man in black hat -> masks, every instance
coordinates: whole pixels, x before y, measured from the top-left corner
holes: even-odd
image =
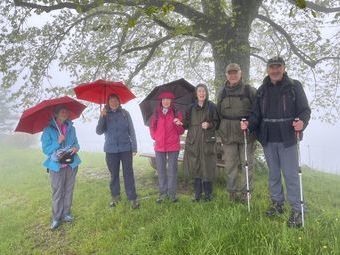
[[[310,118],[311,111],[304,91],[302,85],[299,81],[289,78],[285,70],[285,61],[280,57],[275,57],[268,60],[267,65],[267,71],[268,75],[264,80],[257,92],[252,114],[247,121],[241,122],[241,129],[245,130],[248,128],[250,132],[254,131],[263,147],[266,160],[269,170],[269,187],[272,203],[272,205],[265,214],[270,217],[278,215],[283,213],[284,195],[281,177],[281,170],[286,182],[287,198],[292,208],[292,212],[288,222],[289,227],[302,227],[302,220],[300,198],[300,192],[298,172],[299,167],[297,147],[297,139],[296,134],[302,132],[306,127]]]

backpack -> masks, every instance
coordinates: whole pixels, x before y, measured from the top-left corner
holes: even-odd
[[[251,86],[249,84],[245,84],[244,87],[244,94],[240,94],[230,95],[227,94],[227,90],[223,87],[221,95],[219,99],[218,100],[218,104],[220,104],[223,100],[224,98],[228,96],[229,97],[239,97],[242,101],[244,97],[245,98],[248,98],[252,105],[253,101],[252,97],[251,99],[250,92]]]

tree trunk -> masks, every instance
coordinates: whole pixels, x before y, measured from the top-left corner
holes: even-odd
[[[214,85],[216,93],[225,82],[225,68],[230,63],[236,63],[240,65],[242,72],[242,78],[245,82],[249,82],[250,56],[250,51],[249,36],[251,29],[251,25],[257,14],[262,1],[263,0],[232,0],[233,16],[222,25],[215,25],[215,32],[208,37],[210,41],[213,52],[214,63],[215,67],[215,76]]]

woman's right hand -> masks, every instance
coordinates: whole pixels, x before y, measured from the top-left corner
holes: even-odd
[[[100,113],[100,117],[102,117],[106,116],[106,112],[107,113],[105,106],[101,111]]]
[[[65,136],[61,134],[60,136],[59,134],[58,140],[59,145],[60,144],[65,140]]]

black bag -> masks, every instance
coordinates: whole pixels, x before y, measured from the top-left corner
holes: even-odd
[[[59,154],[58,155],[58,162],[62,164],[69,164],[73,163],[74,159],[74,155],[71,150],[68,150],[63,152]]]

